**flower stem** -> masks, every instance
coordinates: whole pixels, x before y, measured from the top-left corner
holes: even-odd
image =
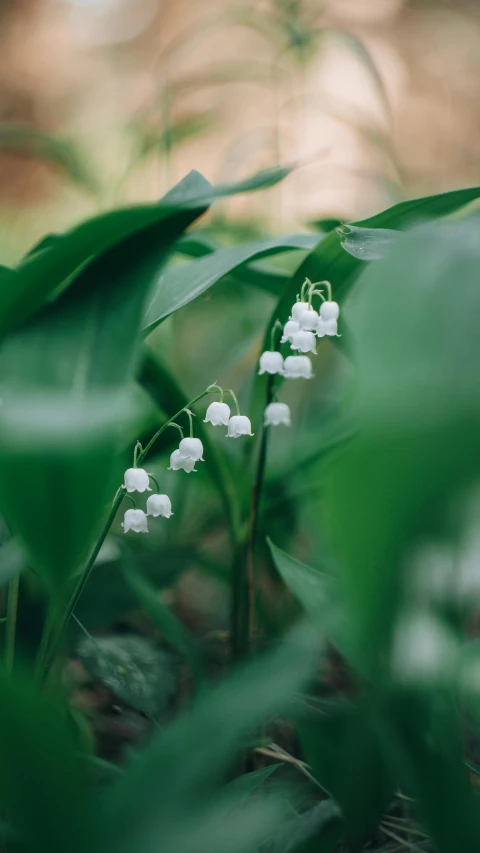
[[[277,347],[276,336],[277,338],[277,330],[278,328],[282,329],[283,327],[282,323],[277,319],[273,325],[271,329],[270,336],[270,347],[271,351],[276,351]]]
[[[189,420],[189,424],[190,438],[194,438],[193,429],[193,414],[190,410],[189,408],[185,408],[185,410],[184,410],[187,415]]]
[[[89,578],[94,566],[97,557],[124,498],[127,494],[125,489],[121,488],[117,493],[103,529],[88,561],[66,606],[62,617],[48,649],[51,631],[42,646],[41,653],[38,658],[38,670],[40,678],[44,679],[47,675],[62,635],[73,613],[77,603]],[[146,446],[137,456],[137,464],[141,464],[157,439],[183,412],[183,408],[163,424]],[[202,398],[213,392],[207,389],[191,401],[187,406],[192,406]]]
[[[16,625],[18,605],[18,598],[20,577],[19,574],[10,581],[8,593],[6,624],[5,666],[9,673],[13,670],[15,648],[16,630]]]
[[[251,495],[249,532],[246,561],[248,596],[248,645],[255,650],[257,628],[256,612],[258,589],[258,579],[255,566],[255,550],[258,532],[259,512],[266,464],[268,437],[268,429],[263,425],[255,477]],[[267,383],[266,406],[272,402],[274,394],[274,385],[275,377],[270,375]]]
[[[181,426],[175,423],[170,423],[169,426],[172,427],[177,428],[181,435],[182,440],[184,438],[184,434],[183,430]]]
[[[136,508],[136,503],[133,497],[129,494],[125,492],[123,496],[131,501],[134,507],[135,510]]]
[[[240,409],[237,397],[232,389],[228,389],[228,392],[231,396],[234,401],[236,408],[236,412],[237,416],[240,416]]]
[[[307,277],[302,285],[302,286],[300,295],[301,301],[305,301],[306,289],[310,288],[312,284],[310,280]]]
[[[137,458],[139,450],[140,452],[142,451],[142,447],[141,443],[137,440],[134,450],[134,456],[133,467],[136,468],[137,466]]]
[[[212,384],[208,386],[207,391],[209,391],[218,390],[220,394],[220,402],[224,403],[223,402],[224,398],[224,392],[222,388],[218,385],[216,383],[212,383]]]
[[[158,483],[155,477],[151,474],[149,474],[149,478],[153,481],[156,487],[157,491],[158,494],[160,491]]]

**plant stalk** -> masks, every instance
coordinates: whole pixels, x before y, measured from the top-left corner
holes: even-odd
[[[19,574],[11,580],[9,585],[7,606],[6,625],[5,660],[6,671],[10,672],[13,670],[15,650],[16,629],[20,576]]]

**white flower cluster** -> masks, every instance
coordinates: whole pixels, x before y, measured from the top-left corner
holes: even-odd
[[[124,521],[121,523],[125,533],[132,531],[138,533],[148,533],[147,516],[157,517],[162,516],[169,519],[172,514],[171,499],[165,494],[153,494],[148,497],[146,506],[147,512],[137,508],[129,509],[125,512]],[[129,469],[125,472],[123,488],[129,493],[136,492],[142,493],[146,491],[151,491],[150,484],[151,475],[144,469],[134,467]]]
[[[215,384],[210,386],[205,393],[212,393],[216,388],[220,393],[222,399],[218,402],[213,402],[208,406],[204,422],[215,426],[224,425],[228,428],[227,437],[238,438],[244,435],[253,436],[250,419],[246,415],[241,415],[237,398],[230,388],[229,392],[235,403],[237,414],[231,416],[230,407],[223,401],[224,391]],[[171,453],[169,470],[183,470],[188,473],[196,472],[195,463],[203,460],[203,445],[200,439],[193,436],[193,412],[186,408],[182,411],[188,415],[190,426],[190,437],[184,437],[182,428],[170,420],[166,425],[175,427],[181,432],[181,439],[178,448]],[[146,512],[137,508],[133,498],[134,508],[126,510],[122,526],[125,532],[148,533],[147,516],[171,518],[172,511],[170,498],[164,494],[153,494],[147,498]],[[138,442],[134,452],[134,466],[125,472],[122,488],[126,493],[151,491],[150,479],[158,486],[152,475],[142,468],[137,467],[137,450],[141,450],[141,459],[164,428],[163,426],[148,446],[145,452]]]
[[[306,278],[296,302],[292,307],[290,316],[283,329],[280,344],[290,343],[291,349],[303,354],[299,355],[290,355],[284,358],[274,346],[276,323],[272,330],[271,349],[261,353],[259,364],[259,375],[267,374],[280,376],[287,379],[313,378],[312,365],[307,353],[317,354],[316,337],[338,336],[339,304],[332,299],[332,290],[330,282],[312,283]],[[275,402],[266,407],[265,414],[265,425],[276,426],[280,424],[290,425],[290,409],[285,403]],[[312,299],[315,294],[319,295],[323,301],[318,312],[312,307]],[[321,285],[326,285],[329,299],[325,299],[321,290],[315,289]]]

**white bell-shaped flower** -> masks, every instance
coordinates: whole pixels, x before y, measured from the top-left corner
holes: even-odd
[[[291,345],[291,348],[295,350],[299,350],[304,353],[309,352],[317,353],[316,346],[316,339],[313,332],[300,330],[294,334]]]
[[[124,475],[124,483],[122,487],[126,489],[130,493],[136,491],[140,492],[151,491],[149,484],[149,475],[143,468],[128,468]]]
[[[312,370],[312,365],[310,359],[306,356],[289,356],[285,359],[284,366],[284,377],[292,379],[301,378],[309,379],[313,377]]]
[[[299,323],[295,320],[289,319],[285,325],[283,330],[283,334],[280,343],[291,342],[293,335],[300,329]]]
[[[208,406],[204,423],[208,422],[215,426],[222,425],[227,425],[230,417],[230,408],[225,402],[213,402]]]
[[[332,336],[336,336],[338,332],[338,325],[337,320],[330,320],[326,321],[320,316],[318,323],[317,330],[317,337]]]
[[[317,327],[319,318],[318,312],[310,306],[310,307],[301,314],[299,321],[299,329],[306,331],[316,332]]]
[[[182,456],[190,457],[195,461],[204,461],[203,456],[203,445],[200,439],[191,437],[181,439],[179,446],[179,451]]]
[[[309,308],[309,302],[299,301],[292,306],[291,313],[291,318],[298,323],[303,312]]]
[[[132,509],[134,508],[126,510],[124,517],[124,521],[120,524],[124,529],[124,533],[131,531],[138,533],[148,533],[147,516],[143,510],[139,509]]]
[[[195,460],[190,456],[183,456],[178,448],[171,454],[170,459],[170,465],[168,470],[184,470],[188,473],[196,471],[195,467]]]
[[[320,316],[322,320],[327,321],[338,320],[339,314],[340,309],[338,303],[333,301],[324,301],[320,308]]]
[[[235,415],[230,418],[228,425],[228,431],[227,436],[230,437],[237,438],[243,435],[253,436],[250,419],[246,416],[242,415]]]
[[[291,415],[289,406],[285,403],[281,402],[271,402],[265,409],[264,415],[265,417],[264,425],[266,426],[291,425]]]
[[[261,354],[259,365],[260,366],[259,375],[263,375],[264,373],[275,374],[283,374],[283,357],[280,352],[272,351],[266,351]]]
[[[147,498],[147,515],[155,517],[162,516],[169,519],[172,514],[173,516],[170,498],[164,494],[153,494]]]

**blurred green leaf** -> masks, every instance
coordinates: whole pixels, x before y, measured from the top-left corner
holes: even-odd
[[[334,40],[345,46],[350,52],[354,54],[361,64],[367,71],[370,78],[373,82],[385,111],[386,117],[391,121],[391,108],[387,91],[382,78],[375,63],[369,51],[361,40],[355,34],[350,31],[334,28],[324,28],[322,31],[323,35],[332,36]]]
[[[168,643],[180,653],[189,666],[196,683],[197,689],[201,686],[204,679],[204,669],[202,657],[195,639],[169,607],[160,597],[158,592],[144,576],[130,564],[130,559],[123,569],[124,577],[142,608],[147,614]]]
[[[33,853],[65,853],[65,850],[84,852],[87,847],[87,837],[91,828],[89,795],[80,761],[76,756],[77,748],[65,707],[51,691],[48,695],[40,695],[30,676],[23,677],[16,670],[15,681],[0,669],[0,687],[2,698],[0,705],[0,800],[3,818],[21,835],[19,849]]]
[[[319,242],[315,235],[290,235],[283,237],[257,241],[229,248],[218,249],[207,256],[186,264],[170,267],[159,278],[144,320],[144,331],[148,334],[166,317],[174,311],[188,303],[224,277],[250,261],[297,248],[302,249],[311,248]]]
[[[291,820],[277,832],[273,842],[265,847],[265,853],[334,853],[344,836],[343,823],[337,807],[332,800],[324,800]]]
[[[273,764],[242,775],[230,782],[228,788],[230,792],[234,791],[235,795],[240,798],[247,797],[257,790],[282,764]]]
[[[393,796],[394,788],[381,751],[370,705],[363,699],[355,705],[346,702],[340,703],[326,711],[303,705],[300,713],[296,715],[296,724],[302,748],[302,754],[314,776],[325,790],[334,798],[341,808],[345,823],[346,838],[354,849],[360,849],[374,831],[383,813]]]
[[[224,779],[242,739],[257,726],[288,705],[313,671],[319,650],[318,637],[311,627],[303,626],[300,630],[286,639],[282,647],[266,657],[252,663],[198,701],[192,712],[179,718],[155,739],[144,754],[136,758],[127,772],[117,781],[104,798],[104,850],[120,853],[134,849],[140,853],[154,853],[158,848],[158,837],[162,838],[162,849],[170,853],[184,853],[191,850],[248,851],[265,838],[267,830],[272,831],[280,816],[277,810],[265,809],[266,818],[259,826],[256,821],[248,828],[251,805],[239,811],[242,820],[236,822],[234,813],[227,821],[226,816],[237,798],[225,797],[220,820],[210,824],[212,801]],[[216,810],[222,804],[216,796]],[[205,837],[205,825],[211,829]],[[234,824],[234,837],[232,841],[232,820]],[[192,832],[196,842],[192,847]],[[263,810],[267,803],[261,800]]]
[[[353,632],[358,631],[357,644],[369,666],[375,671],[395,625],[395,616],[402,603],[403,567],[416,544],[450,531],[448,516],[464,489],[478,477],[480,456],[477,390],[480,379],[476,319],[480,311],[478,215],[464,222],[424,227],[400,239],[386,259],[370,265],[365,271],[347,312],[354,356],[357,365],[355,397],[346,408],[359,427],[359,434],[327,466],[325,501],[331,533],[348,587]]]
[[[0,123],[0,150],[26,155],[43,160],[59,168],[72,181],[92,193],[99,193],[99,184],[98,180],[89,167],[86,155],[73,140],[63,139],[38,128],[31,126],[15,124]]]
[[[186,141],[196,137],[207,131],[212,130],[217,122],[218,118],[216,111],[211,110],[187,115],[174,119],[160,130],[145,127],[136,131],[139,136],[139,147],[137,159],[141,160],[154,151],[166,152]]]

